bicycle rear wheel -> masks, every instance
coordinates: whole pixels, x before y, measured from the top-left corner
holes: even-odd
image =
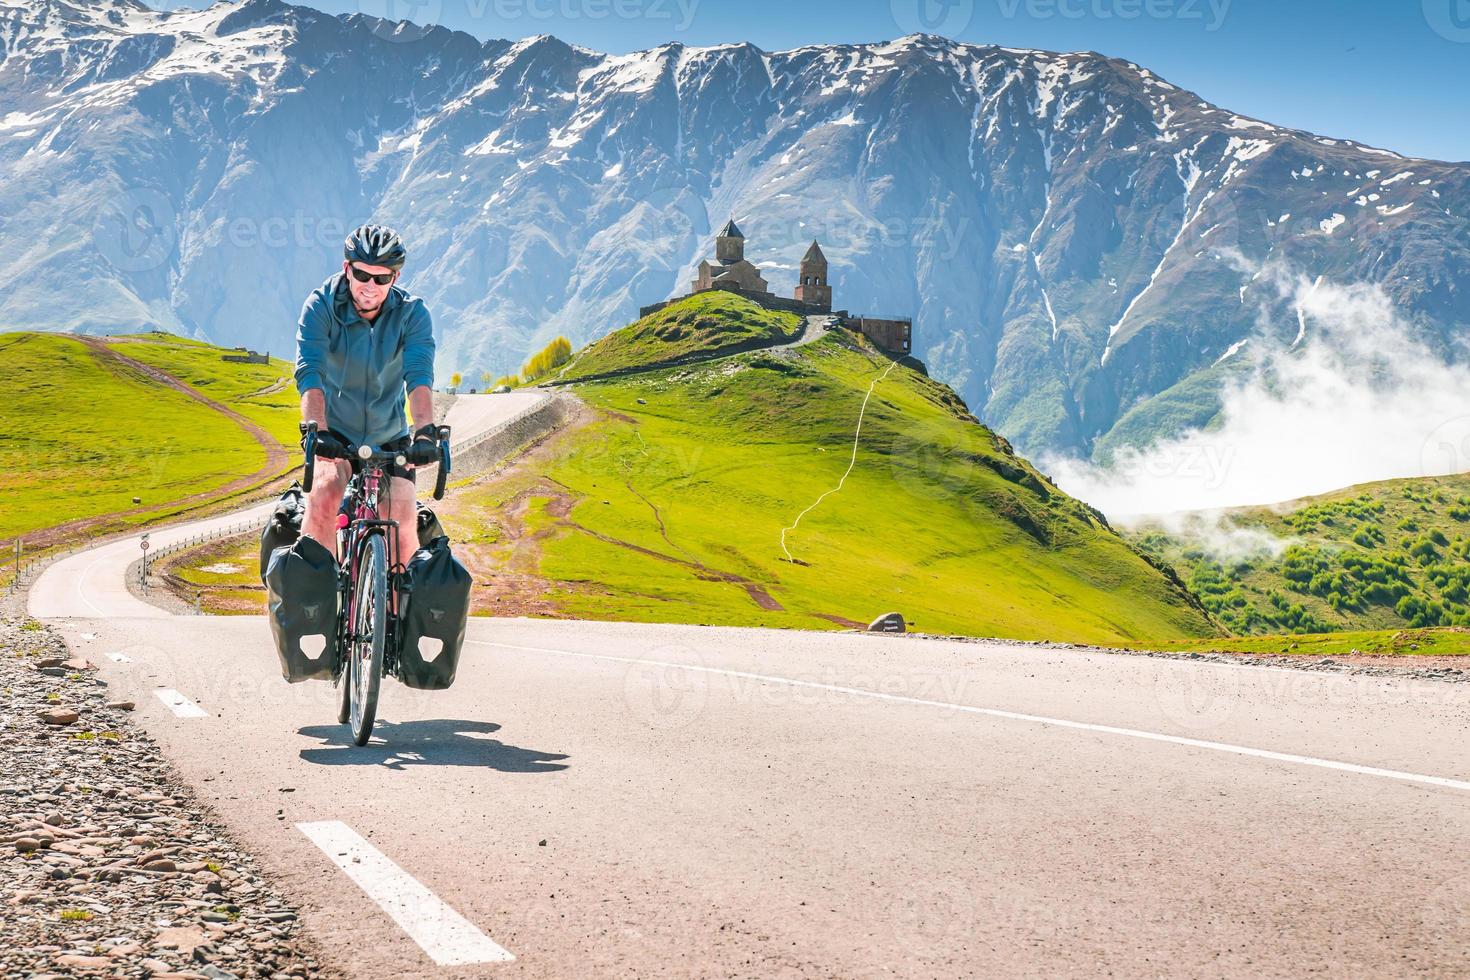
[[[350,706],[349,721],[355,745],[364,746],[370,738],[375,717],[386,644],[388,605],[387,559],[385,537],[375,532],[362,539],[355,586],[356,604],[348,668]]]

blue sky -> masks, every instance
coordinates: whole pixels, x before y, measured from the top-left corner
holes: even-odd
[[[971,42],[1060,50],[1090,49],[1132,60],[1224,107],[1279,124],[1434,158],[1470,161],[1470,0],[339,0],[337,0],[308,0],[309,4],[334,13],[357,11],[442,24],[482,37],[517,38],[546,32],[599,51],[626,52],[674,40],[696,45],[746,39],[770,51],[814,43],[876,41],[923,29]]]

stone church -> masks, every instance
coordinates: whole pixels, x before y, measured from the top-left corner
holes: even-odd
[[[731,218],[715,238],[715,261],[701,260],[696,278],[691,282],[691,292],[696,293],[714,289],[723,289],[745,294],[772,306],[804,312],[831,312],[832,292],[828,280],[828,263],[816,240],[812,241],[800,264],[794,300],[786,300],[773,294],[759,268],[744,257],[745,237]]]
[[[714,290],[727,290],[747,297],[767,307],[804,314],[834,314],[840,325],[864,334],[884,349],[906,355],[911,352],[912,320],[906,317],[877,317],[832,310],[833,294],[828,278],[828,262],[817,241],[813,240],[800,262],[794,296],[789,298],[773,294],[759,268],[744,257],[745,237],[731,218],[715,237],[715,261],[701,260],[691,286],[691,294]],[[640,316],[646,316],[668,305],[671,300],[640,308]]]

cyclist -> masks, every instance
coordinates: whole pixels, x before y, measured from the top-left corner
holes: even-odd
[[[385,225],[365,224],[346,236],[342,269],[329,278],[306,299],[298,323],[295,377],[304,421],[315,421],[319,429],[315,451],[318,462],[301,529],[335,555],[337,517],[351,469],[346,457],[350,446],[366,445],[404,451],[411,458],[434,459],[436,436],[432,398],[435,345],[430,314],[423,301],[396,284],[407,254],[399,235]],[[417,547],[414,464],[390,466],[379,513],[398,522],[398,554],[388,560],[405,568]],[[405,392],[415,428],[411,437],[404,416]],[[394,575],[394,592],[402,585],[401,567]]]

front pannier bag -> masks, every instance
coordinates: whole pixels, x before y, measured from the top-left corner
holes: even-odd
[[[428,548],[434,539],[445,535],[445,531],[433,510],[425,506],[422,502],[418,502],[416,519],[419,548]]]
[[[408,687],[434,690],[448,688],[454,679],[466,629],[472,583],[471,575],[451,554],[447,537],[439,536],[415,553],[408,567],[410,586],[402,626],[404,633],[399,666],[399,679]]]
[[[272,553],[276,548],[293,544],[300,535],[304,514],[305,503],[302,489],[299,482],[294,482],[278,500],[262,533],[260,545],[260,575],[264,581]]]
[[[270,557],[264,578],[268,595],[270,623],[284,678],[293,683],[311,679],[332,679],[335,655],[338,590],[336,560],[328,550],[313,538],[301,536],[292,544],[275,548]],[[303,648],[303,639],[320,636],[320,654],[314,657]]]

